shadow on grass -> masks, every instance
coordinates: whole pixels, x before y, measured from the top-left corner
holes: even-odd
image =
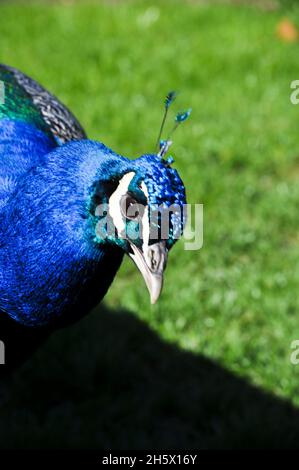
[[[34,356],[11,376],[1,380],[0,397],[0,448],[62,448],[131,449],[148,448],[152,449],[213,448],[297,447],[299,435],[299,412],[286,402],[265,393],[255,388],[206,358],[184,351],[163,341],[143,323],[129,312],[114,312],[102,307],[75,325],[57,332],[38,350]]]

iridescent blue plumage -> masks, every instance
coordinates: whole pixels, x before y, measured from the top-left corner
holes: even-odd
[[[170,163],[156,155],[149,154],[133,160],[121,156],[109,149],[103,144],[85,139],[84,131],[69,111],[63,108],[64,122],[58,121],[62,106],[49,93],[46,98],[50,104],[39,107],[40,87],[19,72],[15,72],[2,66],[3,78],[14,76],[13,87],[23,87],[18,96],[31,101],[30,119],[26,122],[26,116],[15,112],[10,83],[10,100],[0,117],[0,316],[8,315],[20,324],[32,327],[67,324],[85,314],[104,297],[119,267],[125,252],[133,258],[145,250],[157,259],[162,265],[149,265],[148,271],[157,280],[165,266],[164,256],[183,232],[184,220],[183,213],[175,209],[172,214],[167,240],[154,240],[153,247],[159,249],[159,256],[150,248],[151,242],[141,238],[134,242],[119,235],[121,223],[130,228],[141,225],[141,218],[131,219],[118,219],[122,213],[122,200],[127,204],[136,201],[150,210],[157,207],[182,209],[186,201],[184,186],[176,170],[170,167]],[[98,205],[113,202],[115,235],[105,239],[97,234],[97,225],[101,218],[97,212]],[[156,297],[159,293],[157,286],[147,284]],[[151,263],[150,259],[145,257],[146,262]]]
[[[153,211],[158,207],[165,207],[166,211],[169,207],[173,207],[173,214],[170,215],[171,219],[171,223],[169,229],[169,237],[167,241],[169,249],[181,235],[185,224],[185,218],[182,208],[187,203],[186,199],[185,188],[177,171],[168,164],[168,162],[155,155],[148,154],[141,157],[135,161],[137,168],[140,168],[148,190],[149,200],[149,204]]]

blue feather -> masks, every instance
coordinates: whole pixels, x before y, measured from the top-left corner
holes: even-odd
[[[175,120],[176,122],[180,123],[186,121],[189,117],[192,111],[192,109],[190,108],[186,111],[177,113]]]
[[[105,295],[111,284],[120,265],[125,251],[126,241],[120,238],[103,240],[96,237],[96,228],[99,218],[95,210],[98,200],[105,203],[124,175],[130,172],[136,173],[128,188],[133,194],[139,195],[142,180],[147,187],[149,209],[161,206],[165,210],[171,206],[182,208],[186,201],[185,188],[176,170],[170,167],[169,163],[156,155],[146,154],[133,161],[114,152],[103,144],[86,139],[57,144],[53,135],[43,130],[43,125],[36,126],[34,120],[27,121],[6,115],[0,121],[0,316],[6,314],[21,324],[29,327],[56,326],[70,323],[89,312]],[[173,210],[166,247],[170,249],[181,234],[185,222],[179,211]],[[62,131],[54,137],[68,139],[73,126],[69,125],[67,133]],[[173,92],[167,96],[167,108],[175,97]],[[83,131],[73,116],[76,127],[76,136]],[[12,102],[9,108],[14,110]]]
[[[169,108],[169,107],[173,102],[176,99],[177,93],[176,91],[171,91],[166,95],[165,102],[165,107],[168,108]]]

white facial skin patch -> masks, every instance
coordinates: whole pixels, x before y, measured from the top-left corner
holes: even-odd
[[[148,203],[145,208],[144,213],[142,218],[143,244],[143,252],[145,252],[145,247],[148,247],[150,232],[149,222],[148,211]],[[144,182],[142,180],[141,187],[141,188],[143,192],[147,199],[147,204],[148,202],[148,193],[147,188]]]
[[[135,172],[129,172],[123,176],[119,182],[118,186],[114,192],[109,199],[109,212],[114,224],[115,228],[117,229],[118,235],[125,238],[126,236],[125,229],[126,231],[126,220],[123,215],[121,211],[121,200],[123,196],[127,194],[129,186],[132,180],[135,175]],[[142,219],[143,241],[143,245],[148,246],[149,234],[148,208],[146,205],[143,215]],[[143,181],[141,184],[141,188],[148,201],[148,191]]]
[[[109,212],[112,219],[115,227],[117,230],[119,235],[125,237],[125,221],[121,213],[120,202],[122,197],[128,192],[128,188],[132,180],[135,175],[135,172],[129,172],[123,176],[120,180],[117,188],[112,194],[109,199]]]

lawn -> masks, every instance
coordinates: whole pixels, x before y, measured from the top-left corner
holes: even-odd
[[[286,17],[298,25],[299,7],[288,4],[276,8],[218,5],[197,1],[144,1],[89,4],[66,2],[56,4],[0,4],[0,61],[15,66],[38,80],[69,106],[77,116],[91,138],[102,141],[120,154],[136,156],[153,151],[161,118],[163,96],[170,89],[180,90],[174,109],[194,108],[190,120],[176,132],[172,152],[176,167],[185,183],[189,202],[204,204],[204,245],[200,251],[185,251],[183,241],[178,242],[170,254],[163,293],[158,305],[151,306],[141,277],[129,259],[124,262],[102,306],[79,323],[54,335],[42,349],[10,379],[2,383],[0,391],[0,447],[91,447],[100,448],[185,447],[202,448],[299,445],[299,367],[290,363],[291,342],[299,338],[299,131],[299,107],[290,103],[290,83],[299,78],[299,43],[282,41],[276,33],[278,23]]]

